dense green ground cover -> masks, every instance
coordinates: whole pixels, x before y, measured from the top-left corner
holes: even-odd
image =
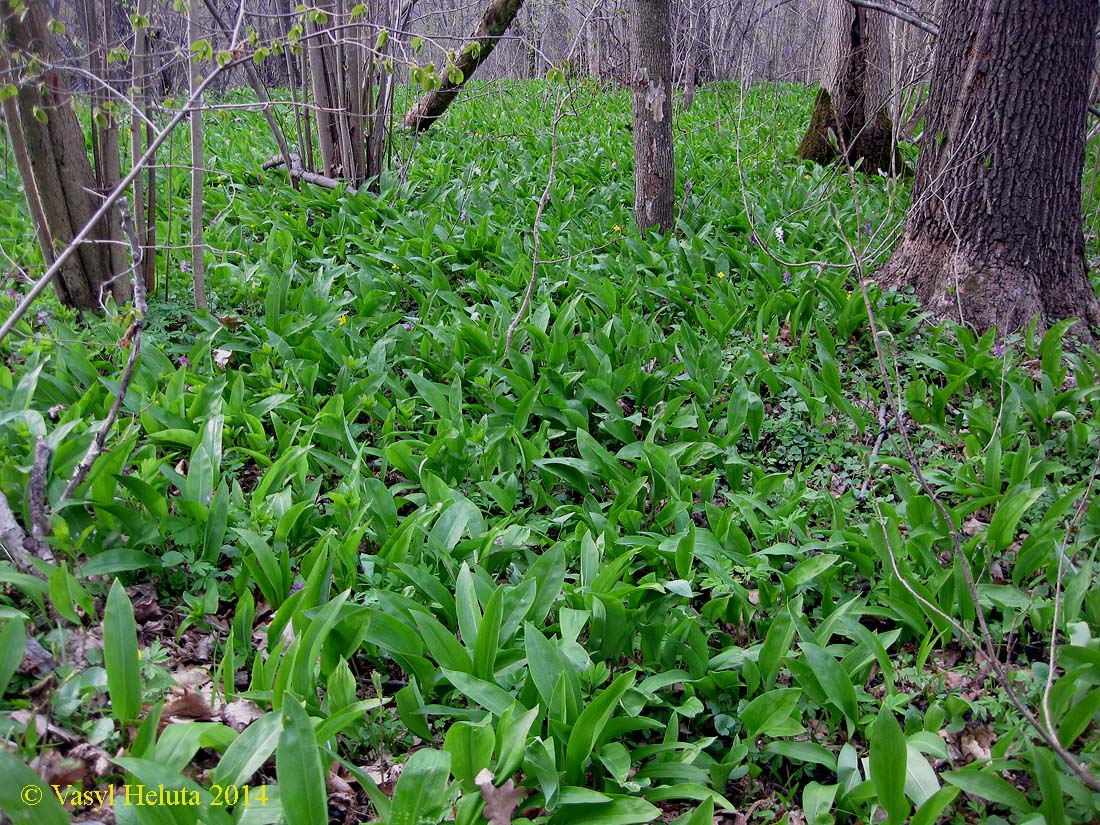
[[[999,686],[938,610],[974,632],[977,619],[944,521],[908,466],[897,430],[880,423],[885,393],[853,256],[870,265],[887,253],[908,203],[905,184],[845,176],[790,161],[813,97],[805,88],[707,88],[677,124],[679,174],[691,183],[676,236],[643,241],[633,229],[628,97],[581,88],[560,123],[557,175],[541,226],[543,264],[527,321],[506,353],[503,339],[531,275],[531,226],[549,168],[555,86],[481,89],[428,135],[396,148],[408,180],[390,174],[378,195],[292,188],[258,166],[272,152],[258,116],[232,111],[210,116],[208,208],[213,313],[191,314],[176,252],[168,301],[154,300],[139,366],[107,451],[72,501],[58,499],[118,389],[126,312],[79,320],[49,303],[5,343],[0,371],[0,490],[22,516],[36,435],[53,447],[48,489],[57,564],[43,581],[0,565],[4,624],[0,660],[3,719],[17,753],[0,757],[0,806],[17,814],[30,763],[52,782],[101,789],[124,782],[202,790],[195,807],[115,806],[118,822],[309,823],[373,817],[392,823],[476,822],[711,823],[713,810],[736,809],[753,822],[903,821],[1076,822],[1092,820],[1100,802],[1034,738]],[[1046,712],[1061,741],[1097,771],[1100,698],[1100,590],[1096,589],[1100,499],[1086,490],[1099,445],[1100,356],[1063,353],[1058,331],[1000,341],[925,326],[911,302],[869,289],[887,363],[902,397],[916,455],[962,540],[992,636],[1024,703],[1039,707],[1056,621],[1058,663]],[[9,205],[4,251],[29,261],[32,245],[20,208]],[[171,244],[185,244],[186,175],[177,171]],[[49,788],[32,821],[66,821]],[[28,664],[23,643],[37,640],[53,658]]]

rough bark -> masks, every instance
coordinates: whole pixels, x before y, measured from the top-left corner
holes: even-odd
[[[45,0],[29,0],[25,15],[15,15],[8,0],[0,0],[8,50],[15,60],[29,60],[36,56],[42,61],[36,76],[26,76],[19,85],[16,100],[19,121],[34,180],[22,180],[25,190],[36,189],[48,230],[47,235],[55,244],[66,245],[90,220],[96,209],[97,180],[90,163],[84,135],[73,109],[68,91],[60,72],[53,65],[60,55],[56,39],[48,27],[49,9]],[[112,279],[110,247],[122,239],[110,232],[117,221],[109,219],[100,222],[89,241],[81,246],[77,254],[68,259],[53,282],[60,302],[74,307],[96,309],[111,294],[119,304],[129,300],[130,288],[125,278]],[[48,260],[53,260],[53,249],[43,255]]]
[[[457,56],[453,66],[462,74],[459,82],[453,82],[445,73],[439,88],[429,91],[407,111],[403,121],[404,126],[418,132],[425,131],[444,113],[476,70],[490,55],[501,37],[512,23],[523,4],[523,0],[491,0],[477,26],[471,34]]]
[[[863,171],[874,173],[879,170],[890,171],[896,168],[892,128],[888,113],[890,73],[886,18],[881,12],[854,7],[846,0],[828,0],[826,16],[821,84],[809,126],[797,153],[803,158],[825,165],[843,156],[851,166],[861,161]]]
[[[336,109],[334,92],[331,82],[331,73],[329,66],[332,60],[331,47],[324,44],[318,24],[307,15],[305,25],[309,39],[306,51],[315,107],[318,144],[321,156],[321,163],[324,174],[332,176],[337,174],[337,151],[339,136],[335,126],[333,113]],[[317,5],[332,19],[331,5],[322,2]]]
[[[941,24],[910,212],[902,242],[877,277],[884,285],[913,286],[925,308],[983,330],[995,325],[1001,334],[1025,326],[1037,313],[1042,326],[1067,317],[1079,317],[1092,327],[1100,326],[1100,305],[1087,277],[1082,229],[1082,180],[1089,73],[1094,51],[1093,33],[1100,7],[1092,0],[1054,0],[1044,5],[1022,0],[986,1],[977,11],[968,0],[943,0]]]
[[[673,84],[671,45],[671,0],[636,0],[632,22],[633,72],[633,130],[635,173],[635,217],[639,229],[643,234],[653,226],[664,232],[672,228],[674,220],[674,163],[671,101]]]
[[[34,178],[31,160],[24,140],[19,118],[19,112],[15,99],[6,97],[0,105],[3,111],[5,123],[16,166],[21,180],[33,182]],[[47,222],[36,187],[32,185],[25,188],[25,196],[45,263],[48,267],[54,260],[54,249]],[[0,65],[6,73],[9,71],[6,56],[0,56]]]

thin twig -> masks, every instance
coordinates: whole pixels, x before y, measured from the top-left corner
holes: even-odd
[[[101,453],[108,434],[118,416],[136,365],[147,309],[147,295],[141,272],[142,248],[136,236],[130,214],[127,200],[124,196],[118,203],[123,226],[130,243],[134,276],[134,317],[120,342],[121,346],[129,348],[129,355],[114,400],[106,418],[100,427],[87,451],[75,470],[61,497],[62,502],[68,499],[85,479],[93,464]]]
[[[884,333],[879,330],[868,287],[862,252],[852,246],[842,232],[842,237],[853,259],[860,290],[867,312],[877,363],[889,404],[893,411],[906,460],[921,489],[930,500],[944,524],[951,542],[952,558],[959,567],[977,620],[979,632],[977,638],[938,606],[921,596],[900,571],[884,516],[876,500],[872,500],[876,515],[883,530],[894,573],[906,590],[931,612],[948,621],[956,631],[990,667],[999,685],[1015,709],[1043,741],[1084,784],[1093,791],[1100,791],[1100,778],[1094,774],[1067,748],[1061,744],[1056,732],[1030,709],[1018,695],[1005,663],[999,657],[980,599],[976,582],[957,530],[946,507],[926,477],[915,451],[900,404],[901,392],[893,386],[881,340]],[[857,224],[861,221],[860,206],[854,171],[848,167],[849,186],[853,195]]]
[[[215,67],[209,76],[202,81],[183,107],[181,107],[149,145],[145,152],[131,167],[130,171],[106,197],[88,221],[57,256],[51,265],[26,294],[0,327],[0,343],[9,334],[33,303],[46,288],[64,265],[123,196],[125,192],[147,166],[159,148],[184,118],[188,116],[209,85],[222,73],[244,61],[253,59],[249,54]]]
[[[565,97],[559,92],[552,126],[550,167],[546,184],[538,203],[533,225],[533,248],[532,271],[521,305],[507,329],[504,350],[504,357],[510,348],[515,333],[525,316],[530,305],[535,287],[537,283],[540,264],[541,235],[540,226],[543,213],[550,196],[555,177],[558,154],[558,125],[562,115],[562,107]]]
[[[856,499],[862,499],[866,497],[868,488],[872,477],[872,468],[883,443],[889,428],[889,421],[888,417],[889,409],[888,405],[884,403],[881,406],[878,419],[879,427],[878,433],[869,458],[867,466],[868,471],[863,483],[856,494]]]

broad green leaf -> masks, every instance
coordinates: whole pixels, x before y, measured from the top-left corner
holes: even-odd
[[[993,553],[998,553],[1006,548],[1013,542],[1019,522],[1024,514],[1045,492],[1045,488],[1032,488],[1021,485],[1011,489],[999,503],[988,528],[988,534],[990,549]]]
[[[787,574],[788,578],[796,587],[808,583],[835,564],[841,557],[835,554],[818,554],[807,559],[799,564]]]
[[[276,749],[276,772],[287,825],[314,825],[328,820],[328,793],[317,742],[310,718],[296,697],[288,693],[283,697],[282,712],[283,727]]]
[[[212,775],[213,782],[222,785],[245,785],[276,749],[282,733],[283,717],[280,713],[266,713],[246,727],[226,749]]]
[[[425,825],[429,823],[439,823],[448,804],[447,783],[451,760],[450,753],[429,749],[422,749],[415,752],[406,763],[394,791],[391,804],[391,815],[388,825]]]
[[[115,579],[107,598],[104,615],[103,638],[103,654],[112,711],[119,723],[124,726],[136,720],[141,710],[142,688],[138,651],[136,625],[132,605],[120,581]]]
[[[1045,819],[1047,825],[1065,825],[1066,819],[1063,801],[1063,791],[1059,777],[1060,771],[1054,756],[1049,750],[1034,745],[1031,750],[1034,771],[1041,794],[1041,801],[1040,808]]]
[[[499,648],[499,638],[503,612],[503,587],[497,586],[487,604],[479,626],[477,640],[473,647],[474,675],[482,679],[492,681],[494,677],[496,659]]]
[[[485,725],[475,725],[462,721],[453,724],[448,732],[442,749],[450,755],[451,774],[467,791],[472,792],[476,789],[475,777],[483,769],[488,767],[492,757],[495,739],[493,731]]]
[[[887,706],[883,706],[871,730],[869,758],[871,779],[880,803],[886,811],[891,823],[902,821],[910,810],[905,795],[907,749],[904,735],[893,713]]]
[[[918,809],[908,825],[935,825],[943,812],[954,800],[960,792],[959,787],[943,787],[924,802]]]
[[[608,801],[567,805],[562,803],[550,821],[555,825],[569,823],[580,825],[631,825],[653,822],[661,813],[660,809],[642,799],[623,796],[609,796]]]
[[[806,819],[807,825],[832,825],[834,819],[831,812],[835,798],[840,786],[836,784],[826,786],[816,782],[810,782],[804,787],[802,795],[803,812]]]
[[[14,617],[6,621],[0,635],[0,699],[5,695],[12,679],[22,661],[26,644],[25,624],[22,618]]]
[[[752,700],[742,711],[741,718],[748,736],[753,739],[762,735],[770,736],[781,735],[785,732],[788,719],[796,712],[798,700],[802,693],[800,688],[779,688],[764,693]]]
[[[794,623],[786,610],[780,612],[773,620],[768,630],[765,641],[758,658],[758,663],[761,673],[761,682],[766,689],[773,686],[782,664],[782,660],[790,653],[795,634]]]
[[[681,817],[674,821],[675,825],[713,825],[714,819],[714,798],[708,797],[699,804],[694,811]]]
[[[475,593],[473,573],[467,564],[463,562],[456,580],[456,611],[458,616],[459,628],[463,644],[468,650],[473,651],[475,647],[479,627],[482,620],[482,612]]]
[[[940,776],[944,781],[961,789],[969,794],[1004,806],[1016,812],[1026,812],[1032,809],[1025,795],[1004,779],[986,770],[973,769],[943,772]]]
[[[68,825],[72,820],[59,801],[53,789],[22,761],[6,749],[0,749],[0,810],[16,825]]]
[[[838,709],[854,724],[858,719],[858,700],[851,679],[839,661],[823,648],[810,642],[801,642],[800,646],[815,676],[830,702]]]
[[[443,668],[442,673],[460,692],[495,715],[499,716],[506,712],[515,703],[515,697],[511,694],[492,683],[477,678],[467,673]]]
[[[503,715],[497,727],[496,744],[497,757],[494,773],[499,783],[507,780],[520,766],[527,748],[527,740],[531,727],[542,712],[539,705],[525,712],[518,702]]]
[[[907,752],[905,793],[917,808],[922,805],[940,790],[940,784],[934,770],[920,751],[911,741],[907,743]]]
[[[582,778],[586,763],[601,732],[614,711],[615,706],[629,687],[633,685],[635,678],[635,672],[629,672],[622,675],[593,699],[581,713],[570,734],[567,746],[565,772],[568,781],[575,784]]]

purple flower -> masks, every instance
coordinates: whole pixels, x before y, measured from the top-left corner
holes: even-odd
[[[750,234],[750,242],[753,247],[759,246],[759,239],[755,231]]]
[[[36,324],[39,326],[45,326],[49,317],[47,311],[39,311],[36,315]]]
[[[290,590],[290,594],[294,594],[294,593],[298,592],[304,588],[304,584],[300,582],[294,582]]]
[[[191,363],[189,359],[186,355],[181,355],[178,359],[178,363],[180,367],[190,367]]]
[[[191,270],[191,265],[190,261],[185,259],[181,261],[180,266],[180,271],[183,273],[189,273]]]
[[[861,235],[870,235],[872,230],[872,224],[869,218],[863,222],[861,229]]]
[[[1002,343],[998,343],[994,345],[992,352],[994,356],[999,357],[1003,357],[1005,353],[1005,348]]]
[[[784,284],[790,284],[791,280],[791,274],[789,270],[785,270],[783,274],[783,280]]]
[[[18,293],[14,289],[9,287],[5,291],[6,296],[14,300],[18,298]]]

